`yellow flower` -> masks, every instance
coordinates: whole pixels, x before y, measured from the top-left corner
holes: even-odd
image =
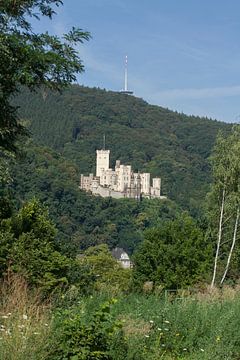
[[[216,342],[219,342],[220,340],[220,336],[217,336],[216,338]]]
[[[178,333],[176,333],[177,338],[179,336],[181,335]]]

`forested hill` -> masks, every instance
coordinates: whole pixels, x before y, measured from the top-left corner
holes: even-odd
[[[34,138],[39,144],[49,146],[63,154],[67,158],[75,162],[81,173],[95,172],[95,150],[102,147],[104,133],[106,137],[106,147],[111,150],[111,161],[113,166],[116,158],[133,165],[134,170],[146,171],[150,172],[155,176],[162,176],[163,193],[185,207],[196,208],[205,196],[210,178],[208,159],[211,150],[217,133],[220,129],[227,131],[230,125],[200,117],[188,116],[157,106],[150,105],[141,99],[123,94],[73,85],[61,94],[45,89],[33,94],[23,89],[15,101],[19,107],[20,116],[29,126]]]

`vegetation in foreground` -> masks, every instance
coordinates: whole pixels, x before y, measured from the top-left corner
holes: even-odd
[[[216,289],[192,293],[182,292],[145,295],[128,294],[127,296],[119,293],[116,299],[112,299],[105,293],[96,293],[89,297],[82,297],[71,289],[57,300],[42,302],[38,294],[28,288],[25,281],[18,275],[10,275],[1,283],[0,320],[0,358],[6,360],[78,359],[82,360],[93,359],[106,359],[111,360],[134,359],[138,360],[175,359],[207,360],[238,359],[240,354],[239,325],[240,296],[238,287],[234,289],[226,286],[221,291]]]

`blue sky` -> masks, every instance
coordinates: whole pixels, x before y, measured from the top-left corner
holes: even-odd
[[[124,57],[128,54],[128,77],[129,89],[133,90],[135,95],[142,98],[151,103],[189,114],[206,116],[220,120],[231,122],[240,121],[240,0],[103,0],[64,0],[64,6],[57,10],[58,14],[52,21],[41,21],[35,28],[40,31],[48,30],[58,35],[75,26],[91,32],[92,40],[78,47],[79,53],[84,62],[86,72],[78,77],[78,82],[83,85],[117,91],[122,89],[124,85]]]

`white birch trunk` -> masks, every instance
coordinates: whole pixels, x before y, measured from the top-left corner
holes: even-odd
[[[236,241],[238,225],[240,212],[239,211],[239,207],[237,210],[237,214],[236,218],[234,231],[232,244],[231,247],[228,258],[227,263],[225,269],[225,271],[221,280],[221,285],[222,285],[224,281],[228,271],[232,255]]]
[[[219,223],[218,237],[217,246],[215,257],[213,275],[211,284],[211,288],[213,288],[215,284],[216,273],[217,269],[217,265],[219,253],[221,243],[222,233],[223,214],[224,212],[225,194],[225,187],[224,187],[222,195],[222,200],[220,216]]]

